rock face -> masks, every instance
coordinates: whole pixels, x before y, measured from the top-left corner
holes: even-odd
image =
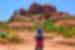
[[[55,7],[51,5],[45,5],[41,6],[43,7],[43,13],[50,14],[50,15],[55,12],[56,12],[56,7]]]
[[[17,20],[22,20],[23,19],[30,18],[30,16],[29,16],[27,11],[22,8],[21,7],[18,11],[14,11],[14,12],[9,21],[10,22]]]
[[[29,15],[31,14],[36,15],[34,14],[38,14],[42,16],[43,18],[47,20],[48,19],[51,17],[56,17],[54,18],[60,19],[62,15],[63,16],[67,16],[68,14],[69,13],[60,12],[57,10],[55,6],[51,5],[46,5],[48,4],[42,5],[36,3],[33,3],[28,10],[23,9],[25,8],[21,8],[17,11],[14,11],[14,13],[11,17],[10,21],[13,21],[16,17],[17,14],[17,17],[23,18],[25,17],[26,19],[26,17],[33,18]],[[41,15],[41,14],[42,14],[43,15]],[[18,16],[19,15],[21,16]],[[22,16],[23,16],[24,17],[22,17]]]
[[[54,12],[56,12],[56,8],[54,6],[50,5],[46,5],[42,6],[43,8],[44,18],[47,19],[51,17]]]
[[[34,14],[42,13],[42,9],[41,5],[34,3],[33,3],[30,7],[28,12]]]
[[[44,13],[49,14],[55,12],[56,12],[56,7],[55,7],[51,5],[40,5],[35,3],[31,5],[29,9],[29,12],[32,13]]]
[[[44,14],[44,18],[47,19],[55,12],[56,12],[56,7],[55,7],[51,5],[40,5],[35,3],[31,5],[29,9],[29,13],[30,13],[34,14],[32,13],[37,14]]]
[[[20,15],[24,16],[29,15],[26,13],[28,13],[24,8],[20,8],[19,13]]]

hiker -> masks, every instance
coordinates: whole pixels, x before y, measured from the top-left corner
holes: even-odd
[[[36,46],[35,50],[43,50],[43,29],[39,28],[37,29],[36,38]]]

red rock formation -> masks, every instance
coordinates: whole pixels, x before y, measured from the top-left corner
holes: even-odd
[[[40,5],[35,3],[31,5],[29,9],[30,14],[31,13],[35,13],[33,14],[38,13],[46,14],[48,16],[49,14],[49,16],[54,12],[56,12],[56,7],[51,5]]]
[[[59,19],[63,16],[65,16],[70,15],[68,13],[60,12],[59,13],[55,6],[51,5],[40,5],[36,3],[33,3],[30,7],[28,11],[27,12],[24,8],[20,8],[20,10],[18,11],[21,16],[29,17],[31,18],[32,17],[28,15],[33,14],[43,14],[42,17],[44,17],[46,20],[50,18],[50,17],[54,17],[58,19]],[[14,19],[16,14],[18,13],[15,11],[13,16],[11,17],[12,19],[10,20],[13,20]],[[41,19],[40,17],[39,19]],[[22,18],[23,17],[21,17],[21,18]]]
[[[14,21],[15,17],[16,16],[11,16],[11,19],[10,17],[9,22]]]
[[[14,21],[15,18],[18,13],[18,11],[16,9],[13,13],[13,14],[9,20],[9,22]]]
[[[49,14],[44,14],[43,16],[45,20],[46,18],[46,20],[50,18],[52,16]]]
[[[51,15],[51,16],[57,19],[59,19],[63,16],[62,15],[60,12],[56,12],[52,14]]]
[[[56,12],[56,7],[55,7],[51,5],[45,5],[41,6],[43,7],[43,12],[47,14],[51,14],[55,12]]]
[[[41,5],[34,3],[30,6],[29,11],[29,13],[33,13],[36,14],[37,12],[37,14],[42,12],[42,8]]]
[[[25,16],[27,15],[27,11],[23,8],[19,8],[21,9],[19,11],[20,15]]]
[[[56,13],[56,7],[55,7],[51,5],[44,5],[42,6],[43,8],[44,17],[46,20],[50,18],[55,11]]]

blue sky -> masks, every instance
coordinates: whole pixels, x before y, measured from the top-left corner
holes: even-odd
[[[0,0],[0,21],[5,21],[11,18],[9,17],[12,15],[13,11],[18,9],[22,7],[26,8],[27,10],[28,8],[31,4],[35,2],[41,4],[52,4],[56,6],[59,11],[62,11],[67,12],[71,14],[75,14],[75,0]]]

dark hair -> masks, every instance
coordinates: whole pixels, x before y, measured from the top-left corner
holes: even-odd
[[[40,27],[37,31],[39,34],[43,32],[43,31]]]

